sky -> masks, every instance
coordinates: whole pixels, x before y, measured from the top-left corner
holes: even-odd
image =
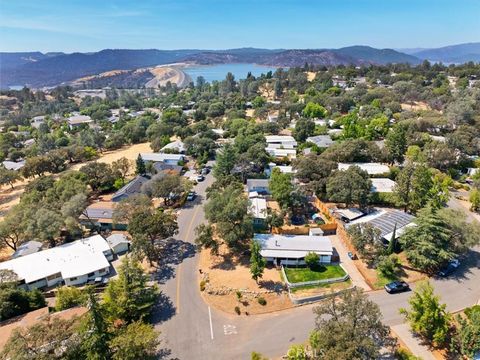
[[[429,48],[461,43],[480,41],[480,0],[127,0],[0,0],[0,51],[42,51],[83,52],[96,51],[107,48],[138,49],[223,49],[243,47],[273,48],[335,48],[352,45],[367,45],[379,48]]]

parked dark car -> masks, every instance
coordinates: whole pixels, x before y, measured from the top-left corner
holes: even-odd
[[[201,172],[202,175],[207,175],[210,171],[210,169],[206,167],[202,169]]]
[[[188,201],[193,201],[196,197],[196,193],[194,192],[189,192],[186,199]]]
[[[205,177],[204,176],[200,174],[201,175],[197,175],[196,177],[196,181],[198,182],[201,182],[205,180]]]
[[[384,286],[386,291],[391,294],[395,293],[406,292],[404,291],[409,291],[410,289],[409,285],[406,282],[402,281],[394,281]]]
[[[460,265],[460,262],[456,259],[450,261],[449,262],[446,266],[439,270],[438,275],[441,277],[446,277],[453,273],[457,270]]]

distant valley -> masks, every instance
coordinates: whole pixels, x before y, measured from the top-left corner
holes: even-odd
[[[405,52],[391,49],[377,49],[366,46],[354,46],[337,49],[266,49],[246,48],[223,50],[198,50],[193,49],[177,50],[159,50],[155,49],[139,50],[108,49],[92,53],[45,53],[38,52],[0,53],[0,88],[7,88],[11,86],[50,87],[65,84],[90,88],[107,86],[126,87],[145,87],[157,85],[157,81],[169,81],[169,74],[185,83],[184,75],[173,72],[159,75],[151,70],[160,65],[180,63],[207,65],[246,63],[276,67],[289,67],[302,66],[306,63],[321,66],[352,65],[359,66],[373,64],[402,63],[417,64],[425,59],[439,62],[454,63],[473,61],[480,61],[480,43],[470,43],[435,49],[406,49]]]

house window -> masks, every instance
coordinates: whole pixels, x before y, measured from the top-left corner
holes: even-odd
[[[77,277],[73,277],[68,280],[73,281],[74,281],[78,279]]]
[[[50,281],[61,277],[61,273],[57,273],[53,274],[49,276],[47,276],[47,280]]]
[[[89,277],[95,276],[93,275],[96,273],[92,272],[86,275]]]

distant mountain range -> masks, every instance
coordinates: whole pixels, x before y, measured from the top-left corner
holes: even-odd
[[[432,49],[426,49],[412,53],[412,55],[421,59],[426,59],[434,62],[453,63],[463,63],[471,61],[480,62],[480,42],[475,43],[471,43],[461,44],[455,45]]]
[[[317,65],[331,66],[344,64],[363,65],[373,64],[404,63],[417,64],[425,59],[450,63],[453,62],[480,61],[480,43],[456,45],[437,49],[412,49],[401,51],[390,49],[377,49],[366,46],[354,46],[337,49],[299,49],[295,50],[246,48],[223,50],[200,50],[196,49],[176,50],[158,50],[154,49],[140,50],[108,49],[91,53],[49,53],[33,52],[11,53],[0,52],[0,88],[6,88],[10,86],[26,85],[32,87],[54,86],[64,83],[68,83],[82,77],[94,75],[113,70],[132,70],[159,65],[183,62],[205,65],[236,63],[254,63],[260,65],[287,67],[302,66],[306,63]]]

